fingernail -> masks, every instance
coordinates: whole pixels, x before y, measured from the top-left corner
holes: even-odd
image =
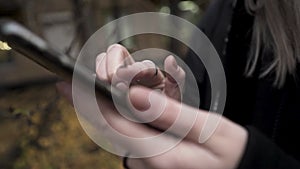
[[[102,53],[100,54],[96,57],[96,63],[100,63],[100,62],[103,58]]]
[[[125,92],[126,91],[128,90],[128,84],[127,86],[124,82],[120,82],[116,84],[116,88],[117,88]]]
[[[108,53],[112,48],[113,48],[119,44],[113,44],[109,46],[107,50]]]
[[[99,54],[96,58],[96,71],[103,60],[106,54],[104,51],[103,53]]]
[[[114,44],[110,45],[107,49],[107,53],[108,52],[114,47]]]
[[[132,87],[130,90],[129,95],[130,101],[134,108],[140,111],[145,111],[149,109],[151,105],[149,101],[149,96],[150,92],[149,91],[145,91],[145,89],[142,89],[138,87]]]
[[[177,69],[178,71],[179,67],[177,63],[175,58],[171,55],[169,56],[172,57],[172,65],[176,71]]]

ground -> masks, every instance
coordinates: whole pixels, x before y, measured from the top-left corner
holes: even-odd
[[[103,150],[89,139],[81,127],[77,118],[74,110],[63,97],[57,93],[54,83],[46,84],[32,85],[15,89],[4,90],[0,91],[0,169],[70,169],[121,169],[121,162],[119,158]]]

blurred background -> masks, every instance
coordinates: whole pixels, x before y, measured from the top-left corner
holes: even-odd
[[[17,53],[0,39],[0,169],[66,169],[70,168],[75,169],[93,168],[102,169],[122,168],[119,158],[106,152],[91,141],[81,128],[73,108],[57,92],[55,86],[57,79],[54,75]],[[31,30],[42,37],[53,46],[65,52],[71,57],[76,58],[82,46],[89,37],[102,26],[111,21],[122,16],[139,12],[162,12],[179,16],[195,24],[200,20],[210,0],[183,1],[179,0],[0,0],[0,18],[11,18],[23,24]],[[147,48],[159,48],[171,51],[181,57],[185,56],[187,49],[183,44],[171,38],[150,34],[133,36],[119,43],[127,47],[131,52]],[[117,34],[111,33],[111,39],[115,38]],[[125,33],[129,28],[121,28]],[[110,32],[119,32],[115,29]]]

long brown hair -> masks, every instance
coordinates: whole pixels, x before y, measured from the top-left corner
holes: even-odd
[[[275,71],[274,85],[278,87],[282,87],[288,74],[295,75],[297,64],[300,59],[300,0],[245,0],[246,7],[249,12],[255,16],[253,28],[252,43],[250,51],[250,55],[246,69],[246,75],[252,76],[257,66],[259,60],[259,56],[263,56],[265,52],[272,52],[273,55],[272,62],[264,68],[260,74],[261,78]]]

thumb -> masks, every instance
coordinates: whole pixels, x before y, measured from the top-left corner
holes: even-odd
[[[136,118],[144,123],[148,124],[154,128],[163,131],[167,130],[172,134],[176,135],[182,138],[189,135],[190,139],[196,142],[198,141],[198,137],[203,124],[206,118],[207,113],[200,112],[199,109],[194,108],[190,107],[168,97],[153,90],[148,89],[141,87],[131,87],[129,93],[129,100],[134,108],[133,109],[132,114],[136,116]],[[138,108],[140,110],[134,110]]]
[[[155,120],[165,111],[168,100],[168,98],[164,95],[155,90],[151,90],[151,89],[139,86],[135,87],[132,87],[129,92],[129,105],[133,111],[133,114],[140,120],[144,123],[147,123],[152,122]]]
[[[185,79],[185,72],[177,63],[175,59],[172,55],[171,55],[167,57],[164,62],[164,68],[166,72],[165,88],[164,93],[165,91],[166,95],[172,98],[177,100],[181,100],[181,97],[184,83]]]

